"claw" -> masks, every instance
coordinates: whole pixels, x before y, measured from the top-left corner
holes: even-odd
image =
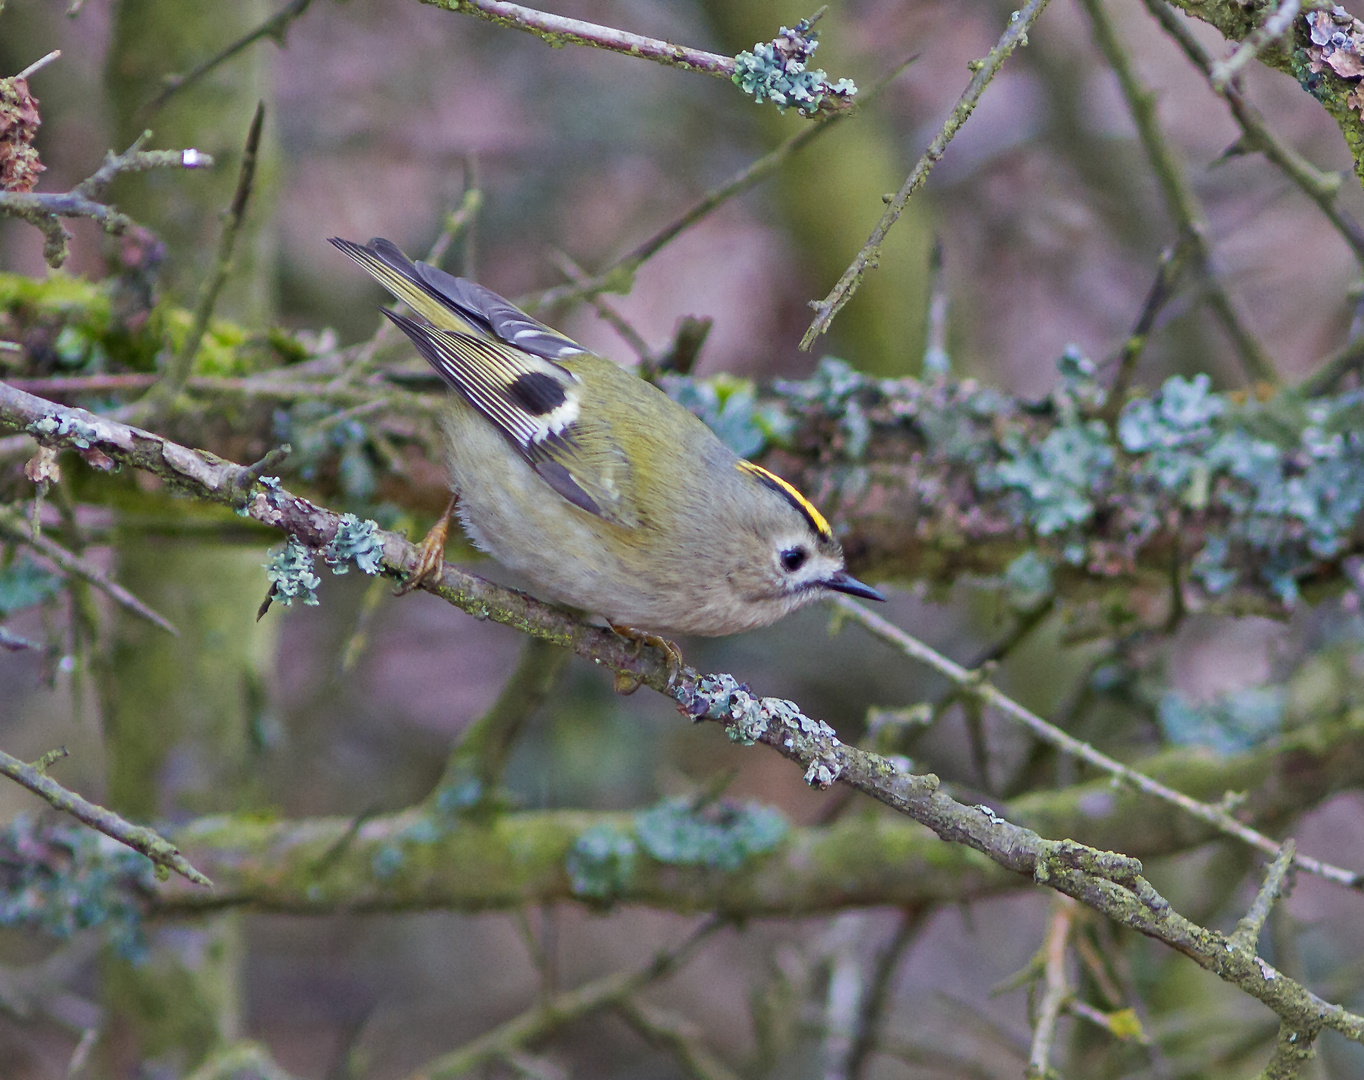
[[[667,657],[669,672],[667,687],[671,689],[680,673],[683,661],[681,651],[676,644],[658,635],[631,627],[614,623],[609,623],[612,630],[618,635],[634,643],[634,655],[638,656],[643,646],[648,645],[661,651]],[[614,691],[624,697],[636,691],[642,683],[641,679],[623,672],[618,672],[614,679]]]
[[[447,541],[450,522],[457,503],[458,495],[452,495],[444,511],[418,546],[419,557],[416,566],[408,577],[395,591],[396,596],[405,595],[426,584],[439,579],[444,563],[444,551]]]

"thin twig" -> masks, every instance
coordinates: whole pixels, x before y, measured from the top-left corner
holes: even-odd
[[[864,998],[864,970],[859,941],[866,933],[868,918],[865,912],[845,911],[832,921],[819,950],[827,957],[828,970],[821,1019],[820,1073],[824,1080],[849,1080],[847,1070],[856,1036]]]
[[[972,64],[974,75],[945,122],[888,206],[869,238],[832,290],[823,300],[810,302],[817,315],[800,342],[799,349],[808,350],[816,338],[827,331],[835,315],[855,292],[867,270],[878,266],[881,246],[888,231],[897,221],[909,199],[926,180],[933,167],[941,158],[950,142],[973,112],[983,92],[1003,64],[1018,46],[1026,44],[1028,33],[1049,0],[1028,0],[1027,4],[1012,14],[1008,28],[985,58]]]
[[[1013,720],[1021,723],[1038,737],[1145,793],[1176,805],[1189,814],[1258,849],[1276,857],[1282,853],[1282,846],[1263,834],[1239,822],[1226,809],[1198,801],[1130,768],[1061,730],[1025,708],[973,672],[957,664],[886,620],[850,600],[839,597],[830,601],[838,610],[905,654],[931,667]],[[1364,875],[1297,854],[1293,861],[1303,870],[1352,889],[1364,890]]]
[[[717,1058],[704,1044],[704,1033],[697,1025],[672,1012],[642,1001],[636,996],[630,996],[614,1003],[614,1009],[618,1015],[648,1042],[671,1055],[691,1080],[741,1080],[740,1075]]]
[[[1054,900],[1042,951],[1041,963],[1044,979],[1044,990],[1035,1021],[1028,1066],[1025,1075],[1030,1080],[1039,1080],[1052,1074],[1050,1068],[1050,1056],[1062,1010],[1072,993],[1066,971],[1069,935],[1075,918],[1076,904],[1071,898],[1062,896]]]
[[[213,883],[189,863],[175,846],[150,829],[130,823],[116,814],[75,794],[46,775],[46,767],[67,754],[64,748],[46,755],[39,763],[29,764],[0,751],[0,772],[41,797],[56,809],[68,813],[92,828],[145,855],[158,866],[180,874],[195,884],[211,888]]]
[[[627,254],[606,267],[581,285],[558,286],[518,299],[521,305],[535,311],[602,292],[626,292],[640,266],[675,238],[731,199],[750,189],[782,166],[787,160],[838,121],[853,114],[849,111],[817,114],[811,121],[772,150],[708,192],[695,204]],[[870,88],[858,94],[859,105],[865,106],[877,98],[916,58],[910,57],[894,68]]]
[[[1138,131],[1139,139],[1157,179],[1167,210],[1182,238],[1191,246],[1193,261],[1201,277],[1210,310],[1230,338],[1249,380],[1277,386],[1279,379],[1271,361],[1249,330],[1217,273],[1207,240],[1207,225],[1202,209],[1174,149],[1166,138],[1156,115],[1156,97],[1140,79],[1100,0],[1080,0],[1091,19],[1093,37],[1116,77]]]
[[[1364,335],[1352,339],[1343,347],[1320,364],[1315,372],[1304,380],[1298,388],[1302,396],[1309,398],[1327,394],[1334,390],[1337,384],[1348,375],[1364,366]]]
[[[557,994],[517,1017],[494,1028],[456,1050],[434,1060],[411,1074],[407,1080],[450,1080],[600,1009],[625,1001],[645,987],[657,982],[671,973],[704,941],[728,922],[723,917],[712,917],[703,923],[675,948],[659,953],[649,963],[633,972],[617,972],[572,990]]]
[[[1135,375],[1137,363],[1145,349],[1150,334],[1160,313],[1175,294],[1176,287],[1191,253],[1191,244],[1185,238],[1161,253],[1156,275],[1137,320],[1119,355],[1117,371],[1100,416],[1111,427],[1116,423]]]
[[[117,175],[163,167],[206,168],[213,164],[212,157],[194,149],[145,151],[140,148],[150,138],[151,132],[143,132],[123,154],[108,153],[103,164],[95,173],[67,193],[47,193],[6,191],[0,192],[0,213],[28,221],[45,234],[43,255],[49,266],[59,268],[68,256],[70,235],[61,224],[62,217],[86,218],[95,221],[108,234],[119,235],[135,224],[131,219],[103,201],[109,186]]]
[[[1211,85],[1219,92],[1224,91],[1239,72],[1270,45],[1289,31],[1301,8],[1301,0],[1283,0],[1279,8],[1267,17],[1263,23],[1244,38],[1230,57],[1215,64],[1209,74]]]
[[[232,256],[244,219],[246,206],[252,191],[264,116],[264,105],[262,101],[257,107],[250,126],[244,148],[235,192],[226,214],[214,265],[201,290],[191,326],[181,347],[169,363],[162,379],[146,396],[146,408],[154,412],[169,405],[183,388],[210,322],[220,294],[233,267]],[[144,410],[135,406],[130,418],[138,418]]]
[[[1296,849],[1295,843],[1291,838],[1284,842],[1280,854],[1271,865],[1260,890],[1246,916],[1241,919],[1230,938],[1231,946],[1253,952],[1257,949],[1260,935],[1274,905],[1281,898],[1286,898],[1292,887],[1291,875]]]
[[[434,795],[437,800],[462,784],[473,782],[479,787],[473,795],[479,803],[490,804],[494,798],[508,757],[525,724],[552,692],[569,656],[566,650],[532,638],[527,640],[517,666],[505,683],[497,699],[487,712],[467,728],[448,760]]]
[[[35,535],[20,515],[13,511],[0,507],[0,533],[14,540],[28,545],[55,565],[66,575],[83,580],[106,594],[116,603],[134,615],[147,621],[177,637],[178,632],[172,623],[116,582],[111,580],[96,566],[40,533]]]
[[[1339,172],[1322,172],[1271,132],[1259,109],[1247,101],[1234,82],[1214,88],[1227,102],[1233,117],[1242,129],[1244,149],[1260,152],[1314,203],[1350,247],[1358,263],[1364,266],[1364,228],[1338,204],[1343,179]],[[1214,65],[1210,55],[1184,21],[1184,16],[1175,12],[1165,0],[1143,0],[1147,8],[1195,66],[1211,81]]]
[[[568,44],[600,48],[725,79],[731,78],[735,71],[735,58],[690,48],[622,31],[615,28],[540,11],[501,0],[423,0],[423,2],[451,11],[472,15],[500,26],[530,33],[556,48]]]
[[[950,295],[945,285],[943,244],[941,236],[935,236],[929,260],[929,297],[926,322],[927,326],[925,350],[922,367],[924,380],[944,380],[950,374],[950,354],[947,347],[948,319],[950,304]]]
[[[12,78],[26,80],[48,64],[60,58],[62,54],[60,50],[52,50],[47,54],[30,64],[16,75]]]
[[[197,82],[216,68],[257,41],[267,37],[271,38],[278,46],[283,47],[290,25],[304,14],[312,0],[292,0],[286,6],[213,56],[184,75],[171,74],[165,77],[163,89],[142,107],[143,114],[158,111],[173,94]]]
[[[893,937],[878,954],[862,1000],[853,1042],[848,1057],[845,1073],[847,1080],[862,1080],[870,1063],[873,1051],[876,1047],[883,1017],[894,997],[892,993],[895,974],[906,951],[917,939],[923,924],[926,907],[902,910]]]
[[[640,366],[647,369],[655,364],[654,354],[640,333],[607,301],[597,294],[584,294],[598,316],[612,328],[635,353]],[[590,279],[580,266],[564,252],[555,249],[551,254],[556,266],[573,285],[580,289],[590,288]]]

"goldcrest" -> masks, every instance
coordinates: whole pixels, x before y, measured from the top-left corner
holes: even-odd
[[[731,452],[698,418],[652,385],[542,324],[488,289],[407,257],[387,239],[374,239],[364,246],[334,237],[330,242],[357,262],[421,319],[384,311],[455,393],[443,421],[451,485],[465,530],[477,546],[529,581],[544,597],[638,631],[719,636],[763,626],[832,591],[878,600],[884,597],[846,572],[842,549],[822,514],[788,482]],[[439,569],[443,532],[434,551],[434,568]]]

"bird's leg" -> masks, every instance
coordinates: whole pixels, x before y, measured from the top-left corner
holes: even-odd
[[[637,656],[644,645],[654,647],[663,653],[667,659],[669,672],[667,686],[671,688],[680,673],[683,661],[680,650],[676,644],[658,635],[631,627],[611,622],[607,623],[616,634],[634,643],[634,655]],[[642,680],[629,674],[618,672],[615,677],[613,689],[620,695],[630,695],[642,685]]]
[[[442,514],[418,546],[419,557],[416,566],[408,577],[395,591],[395,595],[404,595],[425,584],[439,579],[444,561],[444,552],[447,541],[450,522],[459,498],[453,493]]]

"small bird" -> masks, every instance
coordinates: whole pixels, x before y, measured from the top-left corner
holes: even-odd
[[[733,453],[696,417],[657,388],[532,318],[494,292],[425,263],[410,261],[392,242],[378,237],[363,245],[334,237],[331,241],[421,318],[384,311],[454,391],[443,424],[448,443],[447,461],[454,498],[422,545],[422,561],[410,586],[440,571],[450,514],[455,508],[471,540],[554,602],[604,617],[625,636],[667,646],[656,634],[725,635],[760,627],[834,591],[880,601],[881,593],[848,575],[840,545],[823,515],[787,481]]]

